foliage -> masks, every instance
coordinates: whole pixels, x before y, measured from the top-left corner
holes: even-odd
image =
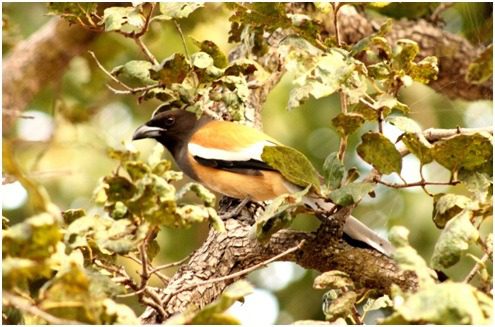
[[[321,168],[323,179],[303,153],[285,146],[266,147],[261,157],[291,182],[305,189],[275,198],[257,219],[251,234],[264,243],[278,230],[289,227],[304,205],[304,196],[317,194],[340,206],[356,205],[379,191],[378,183],[395,189],[422,186],[433,208],[431,226],[441,230],[429,264],[409,245],[407,228],[394,227],[389,235],[396,248],[394,258],[403,270],[414,272],[418,279],[417,290],[402,290],[394,286],[390,295],[377,298],[356,288],[347,273],[336,271],[324,272],[314,280],[314,288],[328,290],[323,297],[323,315],[327,321],[359,323],[359,305],[363,302],[361,318],[371,311],[387,308],[389,314],[381,323],[484,324],[492,321],[491,274],[485,263],[491,259],[492,236],[481,227],[491,216],[493,138],[486,132],[458,132],[432,139],[409,114],[411,110],[399,93],[415,84],[428,84],[439,75],[438,58],[421,56],[419,44],[411,39],[388,40],[395,21],[389,18],[373,33],[351,44],[342,43],[339,37],[329,33],[319,17],[337,19],[342,6],[323,3],[298,5],[287,3],[230,3],[222,6],[230,16],[229,41],[244,50],[243,58],[230,60],[218,42],[183,37],[179,23],[193,21],[208,5],[201,3],[137,3],[132,4],[50,3],[49,13],[104,35],[132,40],[143,55],[118,63],[107,59],[108,72],[98,60],[109,55],[103,51],[97,55],[97,65],[112,82],[114,94],[135,96],[141,105],[159,101],[163,110],[177,108],[243,123],[251,122],[252,93],[283,71],[264,66],[264,55],[275,53],[292,82],[286,109],[293,110],[315,101],[339,97],[342,110],[325,121],[339,135],[340,149],[327,156]],[[138,324],[136,311],[116,299],[134,295],[141,304],[160,306],[155,290],[147,284],[153,275],[165,283],[167,279],[152,267],[153,258],[162,250],[156,238],[160,230],[178,231],[206,221],[221,234],[226,230],[215,209],[216,196],[199,183],[182,183],[182,173],[173,170],[171,161],[163,159],[162,147],[158,145],[145,161],[131,145],[107,150],[107,156],[118,162],[114,171],[106,173],[96,185],[90,210],[75,208],[62,211],[50,197],[45,187],[32,178],[16,160],[14,142],[3,141],[3,167],[7,175],[20,182],[27,191],[35,214],[12,226],[6,218],[3,222],[3,289],[8,298],[22,297],[30,306],[50,315],[42,317],[4,300],[6,323],[53,323],[60,319],[73,322],[97,324]],[[89,63],[82,57],[74,63],[85,73],[70,77],[74,92],[57,100],[54,108],[71,124],[82,124],[89,121],[105,96],[95,95],[105,82],[89,83],[95,78]],[[251,291],[251,286],[241,280],[230,287],[216,300],[201,310],[187,310],[166,322],[177,324],[235,324],[237,320],[224,311]],[[371,3],[351,5],[394,18],[423,18],[431,15],[438,5]],[[157,33],[151,26],[176,26],[185,49],[157,59],[145,44]],[[492,48],[490,44],[469,67],[465,80],[475,84],[485,83],[492,76]],[[462,281],[438,282],[434,271],[458,267],[461,260],[467,256],[475,259],[472,275],[478,276],[475,284],[469,275]],[[424,179],[422,168],[434,162],[445,168],[452,177],[443,184],[457,187],[433,194],[425,188],[436,183]],[[416,183],[407,183],[401,174],[407,152],[419,159],[421,180]],[[362,175],[349,161],[350,154],[356,154],[371,173]],[[139,263],[139,278],[129,274],[121,265],[125,260]],[[403,133],[397,140],[390,139],[383,130],[393,125]],[[393,173],[404,183],[394,184],[381,179]],[[469,247],[483,253],[481,259],[468,252]],[[271,39],[279,33],[283,36],[274,43]],[[193,53],[188,47],[188,42],[195,46]]]

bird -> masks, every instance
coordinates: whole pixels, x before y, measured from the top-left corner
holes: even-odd
[[[281,195],[296,192],[304,189],[304,185],[298,185],[292,181],[278,169],[263,160],[262,155],[266,147],[285,146],[280,142],[257,129],[234,122],[214,119],[203,113],[199,118],[195,113],[182,109],[170,109],[164,105],[153,112],[151,119],[135,130],[132,140],[153,139],[160,143],[170,152],[178,166],[187,176],[214,191],[221,194],[244,201],[248,200],[257,202],[271,200]],[[344,236],[374,249],[390,257],[394,249],[391,244],[353,216],[349,216],[346,221],[343,228]],[[324,200],[315,194],[305,197],[305,204],[314,209],[323,208],[329,212],[335,205]],[[299,151],[293,150],[303,156]]]

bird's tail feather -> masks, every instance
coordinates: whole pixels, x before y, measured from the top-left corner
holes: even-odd
[[[374,231],[352,216],[349,216],[344,225],[343,230],[346,235],[353,239],[364,243],[378,251],[390,257],[394,250],[394,248],[389,241],[381,237]],[[305,204],[314,210],[331,211],[335,206],[332,202],[327,202],[320,198],[315,198],[307,196],[304,200]]]

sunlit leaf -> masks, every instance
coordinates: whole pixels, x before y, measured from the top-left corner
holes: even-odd
[[[460,195],[439,193],[434,196],[433,220],[438,228],[444,228],[447,222],[452,218],[458,214],[465,209],[469,209],[474,210],[478,208],[478,207],[470,198]]]
[[[186,18],[193,12],[198,9],[204,6],[204,2],[160,2],[159,8],[161,15],[155,16],[154,19],[165,20]]]
[[[492,317],[492,309],[488,310],[484,309],[485,304],[493,309],[493,303],[492,299],[469,284],[463,283],[448,282],[432,285],[428,288],[422,289],[408,297],[401,305],[397,306],[396,311],[393,315],[384,319],[382,323],[387,324],[399,322],[413,324],[425,323],[430,324],[452,324],[454,325],[467,324],[477,325],[490,324]]]
[[[132,60],[122,65],[118,66],[112,69],[111,73],[115,76],[132,82],[144,84],[152,84],[157,83],[151,79],[150,74],[150,69],[152,68],[152,64],[148,61],[138,60]]]
[[[354,285],[352,280],[347,273],[336,270],[331,270],[333,271],[328,271],[323,273],[316,277],[313,283],[313,288],[318,289],[354,289]]]
[[[479,237],[479,232],[473,225],[470,220],[473,214],[468,210],[464,210],[447,222],[443,231],[435,245],[434,251],[431,260],[432,267],[436,269],[441,269],[448,268],[458,262],[462,254],[468,249],[469,245],[475,242]]]

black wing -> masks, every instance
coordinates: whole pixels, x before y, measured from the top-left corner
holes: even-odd
[[[276,170],[264,162],[258,160],[252,159],[245,161],[234,161],[214,159],[208,159],[197,156],[192,157],[200,164],[206,166],[228,171],[237,173],[241,174],[252,175],[261,175],[261,171],[276,171]]]

